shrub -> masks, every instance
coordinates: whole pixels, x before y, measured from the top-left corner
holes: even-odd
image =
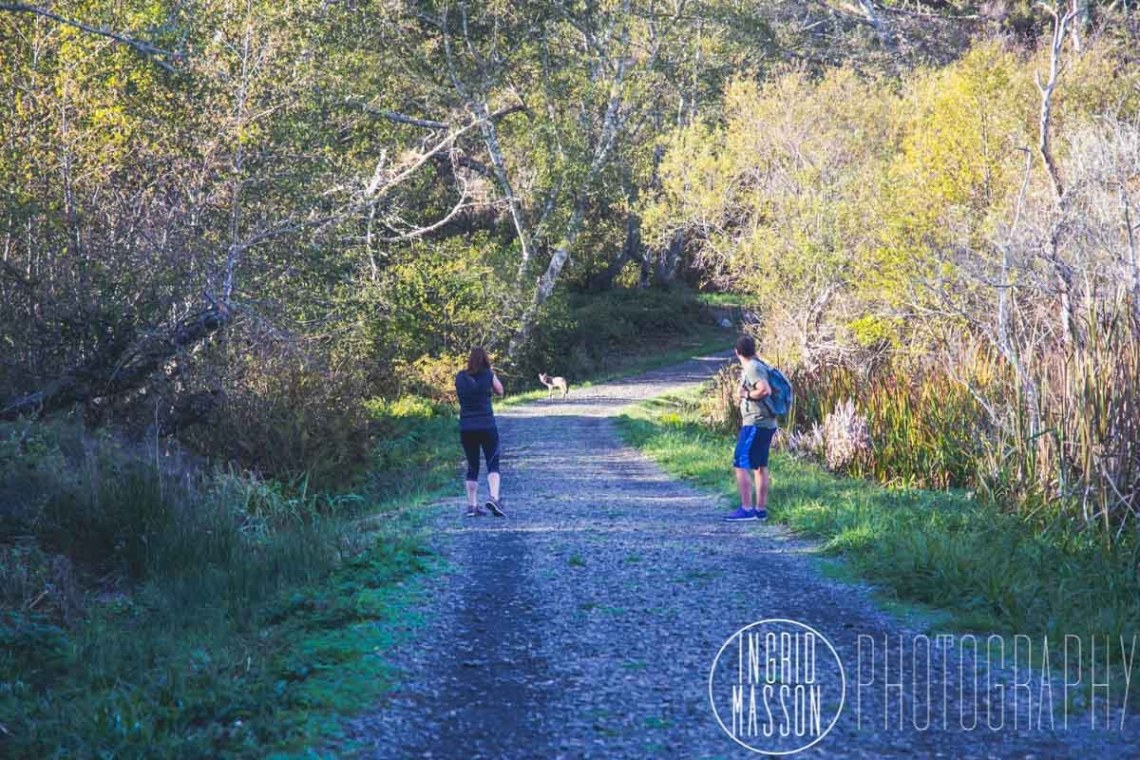
[[[181,479],[166,478],[151,465],[136,461],[115,461],[103,452],[95,452],[81,465],[85,470],[75,488],[64,489],[52,496],[45,505],[37,532],[48,549],[67,555],[92,566],[120,568],[131,578],[143,579],[155,571],[162,560],[163,546],[175,521],[178,502],[185,500]]]
[[[232,462],[264,477],[293,482],[305,481],[312,489],[341,486],[368,461],[370,434],[364,409],[365,383],[359,368],[343,360],[338,363],[284,342],[268,342],[255,352],[247,352],[231,357],[221,396],[212,413],[208,425],[198,425],[181,437],[196,450],[224,462]]]
[[[807,430],[794,430],[786,434],[787,450],[793,455],[814,460],[823,461],[826,455],[826,446],[823,427],[817,422],[813,422]]]
[[[71,460],[76,460],[85,447],[83,432],[78,425],[42,424],[22,421],[15,423],[0,425],[0,540],[17,538],[33,532],[35,523],[45,503],[53,496],[69,486],[76,476],[64,451],[71,451]]]
[[[224,471],[212,475],[191,470],[172,457],[155,462],[153,453],[103,436],[85,435],[78,426],[62,424],[38,425],[21,424],[0,427],[0,438],[9,442],[0,461],[0,491],[11,493],[14,483],[27,482],[25,472],[34,466],[40,493],[25,492],[16,505],[0,514],[5,541],[0,543],[0,603],[14,616],[0,622],[0,638],[10,636],[20,647],[34,643],[28,631],[60,626],[69,631],[96,613],[96,598],[130,592],[123,600],[189,618],[206,608],[239,626],[250,620],[258,603],[288,585],[313,579],[333,568],[340,554],[339,529],[323,515],[347,510],[360,498],[349,495],[334,497]],[[33,661],[55,662],[50,636],[44,635],[42,647],[23,653]],[[12,439],[21,439],[37,454],[14,459]],[[53,462],[57,468],[38,473],[40,462]],[[21,669],[26,665],[4,661],[0,666]]]
[[[796,427],[803,430],[815,423],[823,424],[825,442],[828,434],[827,418],[850,400],[853,413],[865,420],[870,446],[869,455],[852,459],[844,468],[853,475],[873,477],[882,482],[903,482],[921,488],[975,487],[979,465],[985,451],[986,410],[971,392],[969,386],[993,381],[982,376],[981,369],[963,367],[958,377],[951,377],[942,368],[909,364],[905,358],[898,358],[867,373],[840,366],[828,366],[812,371],[795,370],[792,381],[798,392],[792,416]],[[840,428],[854,420],[837,418],[835,424]]]
[[[458,455],[454,406],[450,404],[421,397],[409,396],[394,400],[370,399],[366,404],[371,421],[378,434],[372,453],[371,481],[373,489],[390,499],[421,489],[431,489],[453,474],[449,465]]]
[[[454,354],[436,357],[425,355],[418,358],[408,366],[399,368],[398,373],[402,376],[401,385],[404,394],[412,396],[426,397],[435,402],[455,402],[455,374],[466,366],[466,356]]]
[[[23,493],[19,507],[2,512],[5,541],[0,541],[0,682],[14,687],[0,690],[0,710],[6,717],[5,746],[18,757],[114,755],[213,756],[241,751],[249,742],[226,732],[263,714],[275,726],[281,710],[297,706],[296,690],[281,691],[285,668],[276,661],[277,653],[305,649],[296,623],[288,640],[265,616],[273,601],[296,597],[300,586],[325,578],[345,557],[344,528],[324,516],[352,505],[353,495],[331,497],[230,471],[204,472],[154,459],[152,451],[84,432],[76,425],[0,425],[0,491],[11,494],[16,483],[27,483],[29,464],[43,494]],[[332,584],[355,611],[361,605],[356,593]],[[390,582],[379,566],[366,580],[379,586]]]
[[[871,456],[871,443],[866,419],[857,412],[853,401],[849,399],[844,402],[837,404],[833,412],[826,416],[822,429],[824,459],[826,466],[834,472],[845,472],[860,464],[869,463]]]

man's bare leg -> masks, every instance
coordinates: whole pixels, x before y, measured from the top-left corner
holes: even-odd
[[[768,467],[763,467],[755,470],[755,485],[756,501],[754,505],[756,509],[766,510],[770,479]]]
[[[752,477],[749,470],[742,468],[734,468],[740,499],[740,505],[746,509],[753,509],[752,492]]]

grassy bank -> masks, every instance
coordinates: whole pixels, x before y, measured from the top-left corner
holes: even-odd
[[[11,757],[260,757],[271,751],[299,750],[337,731],[342,717],[372,703],[392,681],[379,654],[415,627],[415,602],[424,572],[432,566],[419,514],[409,508],[451,486],[455,456],[447,450],[454,421],[447,412],[417,400],[372,407],[388,436],[375,449],[372,473],[352,492],[307,492],[304,483],[284,484],[226,471],[205,474],[193,468],[157,468],[129,448],[70,427],[21,424],[0,428],[0,488],[6,497],[0,553],[0,717],[0,755]],[[36,496],[17,501],[16,491]]]
[[[774,455],[770,513],[773,520],[822,541],[825,553],[842,557],[853,572],[877,584],[889,598],[928,605],[948,612],[951,624],[963,629],[1054,635],[1095,633],[1115,639],[1122,633],[1130,636],[1140,625],[1140,586],[1135,545],[1106,546],[1091,535],[1073,530],[1062,524],[1035,524],[959,493],[910,489],[889,490],[868,481],[837,477],[812,464],[778,453]],[[660,463],[666,470],[723,496],[726,510],[736,497],[728,463],[733,438],[702,425],[698,394],[647,401],[618,422],[624,438]]]
[[[268,750],[297,750],[338,729],[338,716],[366,705],[389,686],[390,678],[378,654],[406,629],[416,586],[404,586],[426,567],[421,541],[411,530],[388,528],[375,532],[330,574],[309,565],[312,581],[290,585],[239,616],[223,608],[236,599],[221,599],[215,604],[176,605],[166,590],[151,586],[137,596],[94,605],[81,627],[65,629],[30,616],[4,615],[4,680],[8,687],[0,701],[5,720],[4,755],[11,757],[263,757]]]

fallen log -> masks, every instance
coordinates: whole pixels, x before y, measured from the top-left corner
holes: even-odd
[[[65,373],[39,390],[6,400],[0,408],[0,420],[12,420],[24,416],[36,416],[46,414],[97,398],[112,397],[138,387],[150,377],[168,360],[226,326],[232,319],[232,311],[220,306],[213,306],[185,318],[164,330],[151,332],[134,341],[117,355],[100,354]]]

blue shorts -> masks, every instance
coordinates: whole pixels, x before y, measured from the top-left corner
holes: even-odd
[[[759,427],[752,425],[745,425],[740,430],[734,453],[733,465],[737,468],[753,470],[768,466],[770,444],[777,429]]]

